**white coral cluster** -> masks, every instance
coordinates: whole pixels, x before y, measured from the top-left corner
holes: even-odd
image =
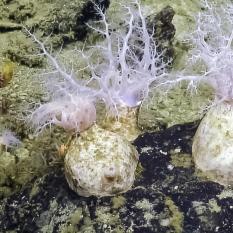
[[[233,4],[217,6],[212,5],[206,0],[204,2],[204,12],[201,12],[198,14],[196,28],[195,32],[191,35],[191,41],[195,48],[191,52],[191,62],[193,63],[200,62],[205,64],[205,69],[206,69],[203,73],[202,78],[206,78],[206,82],[210,84],[214,88],[216,95],[217,99],[221,101],[231,101],[233,98],[233,51],[232,47],[233,33]]]
[[[84,51],[77,50],[87,64],[86,68],[90,74],[90,79],[86,81],[82,81],[72,73],[68,73],[54,56],[49,53],[44,44],[26,29],[27,32],[39,46],[43,53],[48,59],[54,68],[53,74],[57,77],[52,77],[54,81],[46,83],[47,87],[50,91],[52,97],[52,101],[41,105],[33,111],[30,118],[37,131],[40,131],[48,125],[55,124],[71,130],[73,126],[74,131],[80,132],[92,125],[95,120],[94,104],[99,101],[104,102],[108,113],[115,116],[119,116],[119,108],[124,107],[137,107],[148,94],[150,86],[166,76],[166,70],[167,64],[162,59],[163,53],[158,51],[158,42],[154,39],[153,34],[148,31],[146,20],[138,0],[133,3],[122,6],[122,24],[121,29],[115,30],[107,16],[98,5],[95,5],[96,9],[99,14],[101,19],[95,26],[89,25],[90,28],[99,33],[105,38],[103,42],[95,45],[91,49],[101,56],[92,63]],[[84,122],[85,127],[81,126],[80,122],[84,113],[86,110]],[[76,112],[74,108],[78,109]],[[68,121],[70,122],[67,126]]]
[[[95,31],[101,34],[105,38],[103,42],[95,45],[91,48],[100,56],[93,64],[83,50],[78,52],[86,62],[86,68],[90,74],[90,80],[82,81],[72,73],[67,73],[61,64],[47,50],[44,44],[28,31],[27,32],[39,46],[54,68],[53,74],[55,74],[54,81],[46,83],[51,97],[51,101],[41,105],[33,111],[30,118],[38,132],[48,125],[54,124],[75,132],[82,132],[93,124],[96,118],[95,105],[96,101],[103,101],[108,112],[115,116],[119,116],[121,107],[137,107],[148,95],[149,89],[152,85],[159,86],[171,86],[183,81],[188,81],[188,87],[196,89],[199,82],[205,82],[213,87],[217,101],[223,103],[223,114],[230,114],[225,118],[229,124],[233,121],[231,112],[228,113],[228,109],[232,109],[233,91],[233,52],[232,48],[233,32],[233,4],[216,7],[207,1],[203,1],[203,11],[198,14],[196,18],[197,23],[195,31],[189,36],[189,42],[192,46],[191,54],[185,70],[177,74],[166,74],[167,63],[162,60],[163,54],[158,49],[158,43],[153,36],[153,32],[148,31],[145,15],[138,0],[133,3],[122,6],[122,28],[116,31],[105,13],[96,5],[97,10],[100,16],[99,26],[88,25]],[[233,166],[232,151],[232,136],[228,129],[232,129],[219,121],[218,111],[213,111],[214,114],[207,114],[208,118],[201,123],[194,139],[193,154],[197,167],[211,172],[219,177],[224,177],[223,183],[230,181],[232,183],[232,174],[228,168]],[[84,166],[86,173],[80,178],[80,168],[72,163],[81,157],[75,150],[68,153],[66,168],[68,180],[72,178],[73,180],[69,182],[71,187],[86,196],[94,194],[99,196],[113,193],[112,187],[121,187],[121,192],[126,191],[129,186],[116,182],[117,172],[110,176],[111,186],[106,189],[101,188],[106,184],[105,179],[108,175],[103,175],[102,168],[96,177],[99,183],[94,183],[95,191],[89,190],[90,185],[86,183],[85,175],[92,171],[92,165],[88,167]],[[134,172],[137,162],[134,151],[132,150],[127,155],[130,161],[135,161],[128,171]],[[107,171],[116,167],[119,171],[126,168],[123,160],[111,167],[106,167]],[[99,153],[89,154],[89,160],[94,159],[90,156],[96,155],[95,161],[100,160],[100,168],[106,163],[99,157]],[[195,71],[195,67],[198,63],[201,68],[197,74]],[[91,142],[85,150],[90,151],[93,147]],[[224,174],[224,169],[229,162],[229,165]],[[82,187],[88,187],[83,191],[79,191]],[[98,192],[98,190],[104,190],[102,194]],[[78,187],[73,186],[78,182]],[[216,130],[219,134],[216,138]],[[78,160],[78,165],[82,164]],[[133,175],[130,183],[132,184]]]
[[[229,101],[233,101],[233,51],[232,47],[233,33],[233,4],[217,5],[206,0],[202,1],[202,10],[196,17],[196,27],[193,33],[188,36],[187,41],[192,47],[188,61],[185,70],[177,74],[169,76],[171,79],[162,83],[162,85],[167,84],[171,85],[183,81],[188,81],[189,89],[197,89],[199,83],[203,82],[213,87],[215,92],[216,102]]]
[[[86,69],[90,74],[90,79],[82,80],[72,72],[68,73],[64,67],[55,56],[49,53],[44,44],[25,28],[27,32],[39,46],[43,54],[49,61],[54,69],[45,84],[50,98],[49,102],[40,104],[31,112],[29,119],[37,133],[49,126],[58,125],[68,131],[77,133],[84,132],[78,137],[73,140],[64,160],[67,180],[71,188],[81,195],[87,196],[94,195],[99,196],[112,195],[124,192],[131,188],[135,177],[134,173],[138,162],[137,151],[124,136],[104,129],[96,125],[90,128],[96,119],[95,103],[104,102],[108,115],[120,118],[125,109],[139,106],[144,98],[148,96],[149,89],[153,84],[166,76],[167,62],[162,61],[163,52],[158,50],[158,42],[154,39],[153,30],[149,32],[147,27],[146,18],[138,0],[134,2],[121,6],[122,26],[116,30],[100,7],[93,2],[100,17],[100,21],[88,26],[96,32],[100,33],[105,40],[91,47],[93,52],[98,57],[92,60],[83,50],[76,50],[86,63]],[[123,114],[129,116],[137,117],[134,114]],[[125,119],[125,122],[137,122]],[[135,127],[126,126],[126,129]]]
[[[116,31],[109,22],[105,15],[98,6],[96,6],[99,13],[100,13],[102,20],[100,21],[104,28],[97,28],[89,26],[94,30],[102,34],[106,38],[104,42],[94,47],[98,49],[103,59],[100,64],[95,64],[95,69],[91,69],[92,74],[92,78],[98,82],[100,91],[98,95],[106,104],[108,109],[115,114],[117,114],[117,108],[120,106],[134,107],[139,105],[143,99],[147,97],[150,85],[155,81],[157,81],[166,75],[167,64],[162,59],[163,53],[158,51],[158,41],[154,40],[153,33],[148,32],[146,18],[140,5],[139,1],[135,1],[135,5],[131,4],[127,6],[122,6],[122,28]]]

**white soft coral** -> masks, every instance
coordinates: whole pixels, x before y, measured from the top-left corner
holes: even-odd
[[[89,80],[83,81],[75,77],[73,73],[67,73],[61,64],[46,50],[45,45],[26,29],[27,32],[39,46],[43,53],[48,59],[54,68],[51,73],[56,76],[51,78],[46,84],[46,87],[49,91],[52,101],[41,105],[31,114],[30,118],[37,131],[39,131],[49,125],[54,124],[61,126],[66,129],[80,132],[92,125],[95,120],[96,114],[94,105],[96,101],[104,101],[108,113],[115,116],[119,116],[119,108],[124,107],[135,107],[139,105],[143,99],[147,97],[149,89],[154,81],[158,82],[166,76],[166,70],[167,64],[162,59],[163,55],[162,51],[158,52],[158,42],[154,40],[153,29],[151,34],[147,28],[146,19],[142,11],[139,1],[135,1],[127,6],[122,6],[122,24],[121,29],[113,27],[100,7],[94,3],[97,11],[101,18],[96,26],[89,25],[93,30],[103,35],[105,39],[103,42],[91,47],[93,53],[101,56],[93,60],[82,50],[76,50],[81,56],[87,64],[86,68],[89,72],[91,76]]]
[[[216,6],[212,5],[206,1],[204,1],[204,12],[199,13],[197,20],[197,27],[191,38],[192,44],[194,45],[194,49],[192,51],[192,57],[191,61],[195,62],[198,60],[205,63],[206,69],[203,77],[206,77],[208,83],[215,89],[217,99],[231,101],[233,98],[233,51],[232,47],[233,31],[233,5]]]
[[[30,116],[33,128],[35,128],[37,134],[41,131],[46,127],[54,124],[63,128],[67,131],[74,132],[78,133],[83,131],[90,127],[96,119],[96,111],[95,106],[92,102],[87,99],[83,99],[78,96],[73,96],[69,99],[58,99],[41,105],[32,112]]]
[[[188,38],[188,42],[192,45],[189,58],[184,71],[172,78],[175,79],[164,82],[163,84],[173,84],[185,80],[189,81],[189,87],[196,89],[199,82],[204,82],[212,86],[215,91],[215,94],[217,102],[228,101],[233,101],[233,51],[232,47],[233,33],[233,4],[227,4],[215,6],[215,5],[206,0],[202,2],[202,11],[196,17],[196,28],[193,33],[192,32]],[[199,70],[198,73],[194,71],[197,70],[197,65]]]
[[[45,47],[44,43],[40,41],[29,31],[25,28],[26,31],[40,47],[43,53],[49,60],[54,69],[53,71],[49,72],[50,76],[49,79],[46,80],[44,85],[48,93],[50,98],[50,102],[42,104],[36,104],[36,108],[32,110],[27,119],[35,130],[35,133],[39,133],[47,127],[52,125],[56,125],[61,127],[68,131],[78,133],[83,131],[90,127],[94,123],[96,119],[96,110],[95,106],[96,90],[90,88],[83,82],[75,78],[73,73],[68,73],[63,69],[61,64],[49,53]]]
[[[143,99],[147,97],[151,84],[167,75],[165,70],[166,70],[168,64],[162,60],[163,52],[158,52],[158,41],[154,40],[153,29],[151,34],[147,27],[146,18],[144,15],[139,0],[126,6],[122,6],[122,18],[121,27],[114,31],[114,28],[100,8],[96,5],[97,10],[101,17],[100,23],[102,27],[98,28],[90,26],[94,30],[105,36],[105,41],[101,44],[95,46],[92,48],[99,50],[102,57],[101,63],[96,66],[94,70],[92,70],[92,77],[98,82],[100,91],[99,96],[103,99],[111,113],[116,114],[119,106],[135,107],[139,105]]]

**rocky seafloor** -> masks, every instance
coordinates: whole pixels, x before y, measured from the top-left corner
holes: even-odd
[[[228,233],[233,232],[233,201],[232,197],[233,191],[214,182],[208,181],[196,173],[191,156],[191,148],[192,138],[197,127],[197,122],[184,125],[177,125],[163,131],[152,133],[146,133],[139,136],[133,143],[137,147],[141,167],[138,172],[133,188],[126,193],[113,197],[105,197],[101,198],[91,197],[86,198],[79,196],[70,190],[64,177],[64,171],[60,168],[55,168],[42,177],[36,179],[20,191],[1,201],[0,222],[0,232],[45,232],[50,233],[63,232],[128,232],[143,233],[162,232],[209,233],[215,232]]]
[[[208,180],[201,172],[195,169],[191,154],[192,139],[198,126],[199,121],[202,116],[199,111],[211,99],[211,90],[205,87],[196,95],[192,96],[188,94],[185,85],[172,90],[166,97],[156,91],[151,99],[145,100],[138,112],[138,126],[146,131],[133,141],[139,153],[139,163],[134,185],[130,191],[114,197],[106,197],[100,198],[79,196],[69,188],[65,177],[61,159],[57,157],[59,146],[66,142],[68,136],[61,130],[57,129],[47,132],[37,138],[33,135],[25,122],[21,120],[21,114],[25,106],[37,102],[47,102],[46,98],[35,83],[35,79],[44,67],[44,60],[35,55],[38,51],[29,38],[22,33],[22,25],[34,28],[43,39],[52,33],[50,40],[54,48],[59,47],[63,42],[64,48],[60,55],[63,61],[78,60],[73,53],[73,43],[79,41],[80,45],[85,38],[88,45],[97,40],[96,35],[92,36],[89,29],[85,23],[91,19],[97,19],[93,15],[93,8],[90,1],[68,1],[50,0],[0,0],[0,10],[2,14],[0,18],[0,66],[5,59],[9,59],[16,64],[13,78],[9,85],[0,89],[0,130],[8,128],[16,132],[22,142],[22,147],[15,150],[4,151],[0,149],[0,233],[45,233],[104,232],[173,233],[210,233],[214,232],[229,233],[233,232],[233,189]],[[188,48],[180,42],[193,20],[191,14],[199,10],[199,1],[167,1],[146,0],[142,3],[158,11],[169,4],[175,11],[168,8],[157,16],[159,32],[163,37],[158,36],[167,46],[167,56],[175,56],[174,67],[181,66]],[[104,3],[107,8],[110,1],[98,1]],[[173,16],[173,20],[174,28],[171,22]]]

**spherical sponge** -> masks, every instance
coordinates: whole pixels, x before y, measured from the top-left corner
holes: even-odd
[[[73,140],[65,158],[65,174],[70,187],[81,196],[89,196],[93,195],[98,196],[109,196],[125,192],[130,189],[133,184],[135,177],[135,171],[138,161],[138,154],[135,148],[123,137],[117,134],[103,129],[95,125],[88,130],[82,133],[80,137]]]

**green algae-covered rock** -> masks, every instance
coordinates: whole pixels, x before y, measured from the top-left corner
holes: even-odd
[[[149,98],[143,102],[139,110],[138,117],[138,126],[144,130],[158,130],[165,127],[170,127],[177,124],[182,124],[199,120],[204,116],[204,110],[209,103],[209,102],[213,97],[212,89],[210,87],[202,85],[199,89],[197,93],[192,94],[187,90],[187,86],[184,84],[178,86],[171,89],[166,92],[155,89],[151,94],[151,98]]]
[[[96,125],[82,133],[80,137],[76,138],[72,141],[65,158],[65,168],[67,181],[72,189],[82,196],[89,196],[93,195],[98,196],[109,196],[125,192],[130,189],[133,184],[135,177],[135,171],[138,161],[138,155],[136,150],[127,140],[127,139],[115,133],[102,129]]]
[[[80,17],[85,4],[87,4],[87,0],[62,1],[56,0],[40,0],[36,1],[32,0],[22,0],[6,1],[0,0],[0,9],[1,13],[0,20],[4,21],[6,26],[8,22],[26,25],[30,27],[41,29],[43,33],[47,34],[59,34],[61,41],[66,35],[66,39],[71,39],[72,35],[74,36],[74,31],[77,24],[78,17]],[[13,29],[10,26],[8,29],[9,30]]]

